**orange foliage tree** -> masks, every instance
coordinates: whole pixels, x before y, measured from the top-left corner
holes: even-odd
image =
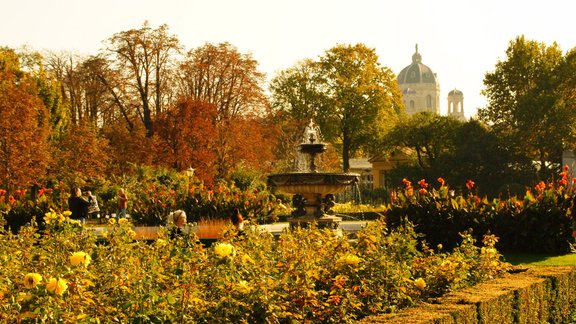
[[[111,161],[109,165],[108,171],[115,174],[121,174],[131,171],[131,164],[138,165],[152,165],[155,160],[156,152],[158,145],[156,137],[146,137],[146,129],[141,125],[135,124],[132,132],[127,128],[125,123],[119,121],[106,127],[103,131],[104,135],[109,142],[110,149],[109,154]]]
[[[108,141],[97,134],[97,131],[86,121],[78,125],[71,125],[66,134],[59,142],[57,147],[54,151],[54,160],[55,164],[53,176],[66,180],[77,185],[82,185],[82,181],[92,178],[96,178],[104,175],[107,168],[110,158],[108,154],[109,148]]]
[[[37,182],[37,178],[44,177],[49,159],[49,113],[38,94],[33,78],[19,68],[18,58],[12,50],[0,49],[0,185],[10,188],[29,185]]]
[[[277,131],[276,127],[265,118],[257,117],[238,116],[233,121],[221,122],[217,124],[217,132],[215,138],[216,149],[214,151],[216,156],[217,174],[219,178],[229,178],[233,170],[239,167],[244,167],[265,172],[268,172],[273,168],[271,163],[274,159],[273,149],[276,144]]]
[[[212,183],[215,169],[215,155],[213,150],[216,132],[215,123],[217,111],[215,106],[201,101],[197,101],[190,98],[185,98],[180,100],[174,108],[159,116],[156,122],[156,128],[159,141],[157,152],[158,164],[176,168],[181,171],[189,167],[193,167],[197,170],[195,175],[207,183]]]

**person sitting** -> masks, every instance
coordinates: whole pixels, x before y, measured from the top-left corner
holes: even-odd
[[[169,225],[173,225],[172,230],[171,228],[170,235],[171,239],[184,235],[183,227],[187,224],[187,219],[185,211],[181,210],[177,210],[172,213],[171,214],[171,220],[169,217],[169,223],[172,223]]]
[[[244,230],[244,220],[238,208],[234,208],[234,209],[231,215],[230,219],[237,232],[240,234],[242,234]]]

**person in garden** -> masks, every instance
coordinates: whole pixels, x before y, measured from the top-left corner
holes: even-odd
[[[171,230],[170,235],[171,239],[184,235],[183,228],[187,223],[187,219],[185,211],[181,210],[177,210],[172,213],[172,222],[174,226]]]
[[[71,195],[68,199],[68,206],[71,213],[70,219],[78,220],[84,224],[85,220],[88,215],[88,209],[90,204],[87,200],[82,197],[82,193],[80,188],[74,187],[72,190]]]
[[[234,208],[234,209],[231,215],[230,219],[235,228],[238,233],[238,234],[242,234],[244,230],[244,221],[242,216],[238,208]]]
[[[117,204],[116,219],[124,218],[126,217],[127,203],[128,199],[124,189],[120,188],[118,191]]]
[[[100,219],[99,211],[100,211],[97,199],[95,195],[92,195],[91,191],[87,191],[87,195],[88,201],[90,205],[88,209],[88,217],[91,218],[96,218]]]

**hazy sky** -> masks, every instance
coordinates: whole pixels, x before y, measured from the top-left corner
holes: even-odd
[[[280,70],[293,66],[298,61],[305,58],[315,59],[337,44],[350,44],[363,43],[376,50],[382,65],[390,67],[396,74],[411,62],[414,46],[418,43],[423,63],[437,73],[441,89],[441,114],[446,112],[447,93],[455,87],[464,92],[464,109],[467,116],[475,115],[476,107],[485,106],[485,99],[480,94],[484,73],[492,70],[499,59],[504,59],[508,43],[517,36],[524,35],[529,39],[551,44],[556,41],[564,51],[576,47],[576,2],[551,0],[546,2],[539,0],[512,1],[500,0],[467,1],[463,0],[411,0],[405,1],[363,0],[140,0],[2,0],[2,16],[0,23],[0,46],[16,48],[26,45],[36,50],[71,51],[83,54],[96,54],[103,46],[102,42],[117,32],[140,28],[146,19],[154,29],[163,24],[168,24],[170,33],[176,35],[187,50],[207,43],[231,42],[243,53],[250,52],[259,63],[259,68],[271,78]]]

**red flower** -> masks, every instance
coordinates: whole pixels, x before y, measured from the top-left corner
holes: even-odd
[[[60,181],[59,184],[60,187],[63,187],[64,186],[64,182],[62,181]]]
[[[445,184],[445,180],[441,177],[440,177],[436,180],[442,185],[440,186],[444,186]]]
[[[422,196],[423,195],[427,194],[427,190],[425,188],[421,188],[420,190],[419,188],[419,192]]]
[[[0,189],[0,196],[4,196],[5,195],[7,191],[3,189]]]
[[[422,180],[418,181],[418,183],[421,187],[422,188],[427,188],[428,186],[428,185],[424,179],[420,179]]]
[[[474,187],[475,183],[474,181],[470,180],[468,180],[467,184],[466,182],[466,187],[470,190]]]
[[[410,187],[411,186],[411,182],[405,178],[403,179],[402,180],[402,181],[406,187]]]
[[[569,166],[568,165],[564,165],[563,167],[563,171],[566,172],[570,171],[569,170]]]
[[[12,195],[10,195],[9,198],[9,203],[12,204],[16,201]]]
[[[39,197],[43,195],[45,191],[45,188],[41,188],[38,192],[38,195]]]

